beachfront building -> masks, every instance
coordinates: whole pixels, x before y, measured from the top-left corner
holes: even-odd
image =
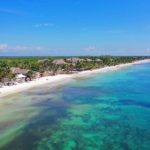
[[[64,73],[63,66],[67,65],[67,64],[64,59],[56,59],[52,61],[52,64],[55,66],[53,71],[53,75],[58,74],[63,74]]]
[[[63,60],[65,59],[56,59],[52,61],[53,64],[58,65],[63,65],[67,63]]]
[[[21,74],[25,75],[30,71],[26,69],[21,69],[17,67],[11,67],[10,70],[12,73],[18,75],[16,74]]]
[[[82,59],[78,58],[68,58],[67,57],[66,62],[71,63],[77,63],[82,61]]]
[[[16,81],[21,82],[21,81],[25,81],[26,80],[26,76],[22,74],[17,74],[15,78],[16,78]]]
[[[26,81],[31,80],[30,77],[27,76],[27,75],[29,71],[30,70],[25,69],[21,69],[16,67],[11,67],[10,70],[14,75],[15,73],[15,78],[17,82],[22,82]]]

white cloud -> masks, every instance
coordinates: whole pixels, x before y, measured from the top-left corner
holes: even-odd
[[[147,48],[146,51],[148,53],[150,53],[150,48]]]
[[[8,45],[6,44],[0,44],[0,50],[3,50],[8,48]]]
[[[53,27],[55,25],[52,23],[42,23],[40,24],[36,24],[32,26],[36,28],[45,27]]]
[[[36,46],[31,46],[17,45],[13,45],[3,44],[4,43],[0,44],[0,51],[4,51],[2,52],[7,51],[28,51],[33,50],[38,51],[46,49],[44,47]]]
[[[94,46],[89,46],[83,49],[86,51],[97,51],[97,48]]]
[[[83,49],[86,54],[93,55],[107,55],[107,50],[105,48],[93,46],[89,46]]]

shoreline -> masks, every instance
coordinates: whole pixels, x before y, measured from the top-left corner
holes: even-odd
[[[121,64],[114,66],[108,66],[101,68],[93,70],[82,71],[77,73],[71,74],[64,74],[53,76],[42,77],[38,79],[33,80],[33,81],[22,83],[16,84],[18,85],[9,86],[5,86],[1,88],[0,89],[0,98],[5,97],[5,96],[21,92],[22,91],[28,90],[28,89],[40,86],[46,84],[50,83],[54,83],[58,84],[59,82],[63,82],[64,80],[71,79],[78,77],[80,77],[92,74],[102,73],[115,70],[121,69],[121,68],[133,65],[145,63],[149,63],[150,61],[150,59],[146,59],[144,60],[136,61],[131,63]]]

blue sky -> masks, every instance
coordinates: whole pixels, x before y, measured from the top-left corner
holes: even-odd
[[[150,55],[150,0],[0,0],[0,55],[38,55],[109,55]]]

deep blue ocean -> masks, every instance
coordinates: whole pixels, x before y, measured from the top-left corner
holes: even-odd
[[[121,69],[99,74],[90,75],[85,77],[75,78],[66,83],[61,83],[57,86],[51,85],[45,85],[41,87],[34,88],[24,92],[5,97],[0,100],[0,150],[150,150],[150,63],[141,64],[125,67]]]

